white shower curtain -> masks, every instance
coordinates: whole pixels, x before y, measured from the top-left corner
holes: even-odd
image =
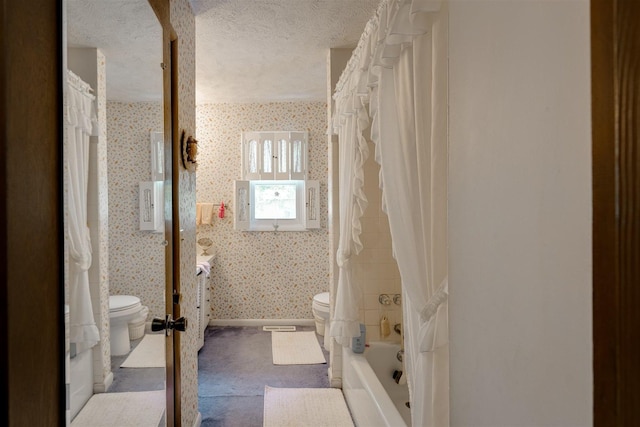
[[[352,97],[357,93],[363,112],[368,105],[371,123],[371,137],[376,145],[376,161],[381,165],[380,182],[383,192],[383,208],[388,215],[394,254],[401,274],[403,293],[404,337],[406,368],[411,397],[412,422],[414,426],[445,426],[449,425],[447,228],[447,2],[426,0],[388,0],[382,2],[374,18],[369,22],[361,39],[338,84],[335,97],[338,116],[334,122],[343,144],[342,133],[351,131],[342,127],[343,116],[353,104]],[[341,305],[336,300],[336,313]]]
[[[334,315],[330,322],[330,335],[335,338],[337,342],[345,346],[349,345],[352,338],[360,335],[359,320],[359,313],[361,290],[357,283],[352,280],[352,275],[350,259],[361,251],[362,245],[360,240],[361,228],[360,220],[367,206],[367,200],[363,191],[364,177],[363,165],[369,155],[367,141],[362,135],[363,130],[369,126],[369,120],[360,98],[357,94],[352,94],[347,102],[341,104],[341,113],[338,118],[339,140],[339,190],[340,234],[336,260],[339,267],[339,276],[335,304]]]
[[[95,122],[94,97],[90,93],[90,87],[73,73],[68,71],[65,95],[65,167],[67,175],[65,182],[67,187],[66,196],[66,205],[67,239],[69,251],[69,316],[70,320],[69,331],[71,343],[81,344],[83,348],[91,347],[99,341],[99,333],[94,319],[89,284],[88,270],[92,263],[90,234],[87,224],[87,199],[89,164],[89,140]]]

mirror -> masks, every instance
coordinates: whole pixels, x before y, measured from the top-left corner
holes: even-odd
[[[152,147],[163,130],[162,29],[147,0],[65,0],[63,4],[67,48],[63,55],[65,67],[69,71],[65,88],[65,178],[65,295],[66,359],[68,423],[75,419],[91,426],[92,414],[101,413],[101,422],[116,426],[147,424],[153,421],[165,426],[165,357],[164,334],[152,334],[148,325],[153,317],[165,317],[165,268],[164,223],[154,215],[163,211],[162,184],[157,165],[153,165]],[[142,220],[152,218],[163,225],[144,229]]]

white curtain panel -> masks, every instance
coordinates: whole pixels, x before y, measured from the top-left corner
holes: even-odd
[[[336,260],[339,267],[339,277],[335,302],[334,315],[330,322],[330,335],[335,337],[336,341],[344,346],[348,346],[352,338],[360,335],[359,323],[359,310],[361,303],[361,290],[358,284],[353,280],[350,260],[352,256],[359,253],[363,247],[360,240],[361,228],[360,220],[367,206],[367,200],[363,190],[364,180],[364,164],[369,155],[367,141],[362,135],[363,130],[369,127],[368,117],[361,99],[354,93],[347,101],[341,105],[341,113],[337,116],[337,125],[339,136],[339,184],[340,234]]]
[[[91,347],[99,341],[99,333],[94,319],[89,284],[88,270],[92,263],[90,234],[87,224],[87,195],[89,171],[89,140],[93,125],[93,97],[89,92],[88,86],[72,73],[68,71],[67,89],[65,95],[65,156],[67,175],[67,208],[66,213],[68,246],[70,259],[69,266],[69,337],[71,343],[82,344],[82,348]]]
[[[338,84],[335,97],[340,121],[334,120],[342,144],[342,133],[351,131],[341,127],[342,117],[350,111],[347,106],[368,111],[371,121],[371,137],[376,146],[376,161],[381,165],[380,182],[383,192],[383,208],[388,215],[394,253],[402,279],[405,353],[407,374],[411,397],[412,425],[417,426],[449,426],[448,345],[447,207],[447,3],[443,1],[411,0],[388,0],[382,2],[374,18],[369,22],[361,39]],[[356,132],[355,137],[345,136],[347,142],[360,139],[359,129],[350,129]],[[340,306],[337,301],[345,291],[336,294],[336,315]],[[352,101],[355,96],[359,104]]]

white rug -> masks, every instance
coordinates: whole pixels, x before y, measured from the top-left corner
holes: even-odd
[[[264,412],[263,427],[301,427],[305,426],[314,427],[353,427],[354,425],[341,390],[334,388],[273,388],[266,385],[264,399]]]
[[[117,427],[157,427],[161,420],[165,409],[166,395],[164,390],[157,391],[110,393],[101,393],[93,395],[71,423],[71,427]]]
[[[138,368],[161,367],[165,367],[165,334],[145,334],[141,342],[135,347],[126,360],[122,363],[121,368]]]
[[[314,331],[306,331],[302,332],[272,332],[272,346],[273,364],[278,365],[320,364],[327,363],[317,339]]]

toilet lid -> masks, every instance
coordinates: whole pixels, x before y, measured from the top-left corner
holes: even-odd
[[[330,296],[329,292],[326,292],[315,295],[313,299],[316,304],[329,307],[329,300]]]
[[[116,295],[114,296],[109,296],[109,308],[110,312],[115,312],[129,309],[138,305],[140,305],[140,300],[138,297],[126,295]]]

